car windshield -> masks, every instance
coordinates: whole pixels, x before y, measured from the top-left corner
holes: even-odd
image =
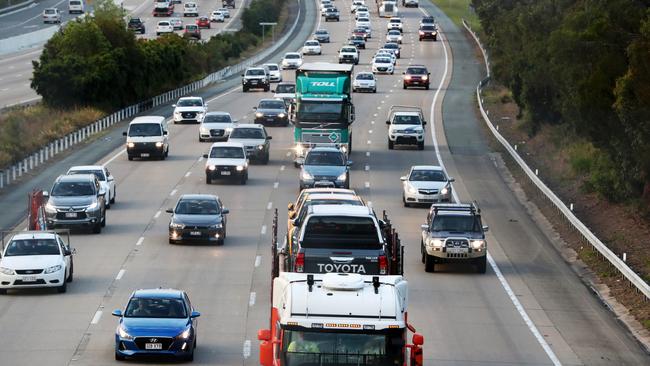
[[[240,147],[232,147],[224,146],[222,147],[216,147],[211,149],[209,157],[212,158],[225,158],[242,159],[245,157],[244,150]]]
[[[47,14],[55,14],[56,11],[52,9],[46,9],[45,12]]]
[[[375,61],[375,63],[391,63],[391,60],[388,58],[376,58]]]
[[[265,137],[263,130],[259,128],[234,128],[230,135],[230,138],[251,139],[264,139]]]
[[[265,74],[264,70],[260,69],[250,69],[246,71],[246,75],[254,76],[258,76],[265,75]]]
[[[392,30],[387,33],[390,35],[396,35],[398,36],[402,34],[398,31],[396,30]]]
[[[142,318],[186,318],[187,314],[186,307],[182,299],[158,298],[150,298],[131,298],[127,306],[125,313],[125,317]]]
[[[161,21],[157,24],[160,26],[168,26],[171,24],[167,21]]]
[[[198,26],[194,25],[186,25],[186,30],[192,31],[196,31],[198,30]]]
[[[177,214],[186,215],[215,215],[220,213],[220,208],[216,200],[212,199],[183,199],[178,202],[174,212]]]
[[[341,52],[346,53],[356,53],[357,49],[356,48],[346,47],[347,48],[342,48]]]
[[[320,31],[316,31],[315,34],[322,35],[327,35],[328,33],[329,32],[322,30],[318,30]]]
[[[480,232],[482,229],[479,221],[475,216],[442,215],[435,216],[431,227],[432,231],[462,232]]]
[[[25,239],[23,240],[13,240],[9,243],[5,252],[5,257],[16,256],[48,255],[59,255],[60,253],[59,245],[55,239]]]
[[[345,165],[345,162],[343,156],[340,152],[326,151],[312,151],[306,155],[304,165],[330,166],[341,166]]]
[[[408,68],[406,72],[408,74],[417,74],[415,75],[427,74],[427,73],[426,69],[422,68]]]
[[[139,25],[141,22],[141,20],[139,19],[131,19],[129,22],[130,25]]]
[[[276,89],[276,93],[295,93],[295,85],[283,84],[279,84]]]
[[[369,22],[369,19],[367,18],[360,18],[359,17],[358,22]]]
[[[401,20],[399,19],[390,19],[390,21],[388,22],[393,23],[401,23]]]
[[[419,125],[421,124],[421,120],[418,116],[408,115],[395,115],[393,119],[393,124],[400,125]]]
[[[317,46],[320,44],[317,42],[311,41],[307,41],[305,44],[308,46]]]
[[[280,68],[276,65],[272,64],[270,65],[265,65],[267,66],[269,70],[274,71],[280,70],[278,69]]]
[[[380,249],[381,245],[373,219],[369,217],[327,216],[316,216],[308,219],[301,244],[302,248],[334,248],[357,249]]]
[[[285,57],[287,59],[299,59],[300,57],[300,55],[298,54],[286,54]]]
[[[357,80],[373,80],[374,78],[373,74],[368,73],[366,74],[358,74],[356,77]]]
[[[277,100],[279,101],[260,101],[259,105],[258,106],[259,109],[282,109],[282,111],[285,107],[285,105],[283,101]]]
[[[203,123],[228,123],[232,122],[231,116],[227,114],[208,114],[203,118]]]
[[[412,181],[427,181],[442,182],[446,182],[447,180],[444,173],[440,170],[421,170],[413,170],[410,175],[409,180]]]
[[[399,47],[400,46],[394,43],[388,43],[384,45],[384,48],[389,49],[398,49]]]
[[[94,185],[90,182],[69,182],[66,181],[62,182],[57,182],[52,189],[51,196],[90,196],[95,194]]]
[[[136,123],[129,126],[128,136],[132,137],[136,137],[141,136],[139,137],[154,136],[161,136],[161,128],[159,124],[151,123]]]
[[[96,176],[99,181],[106,181],[105,173],[101,170],[73,170],[68,172],[69,175],[88,174],[93,174]]]
[[[202,100],[200,99],[181,99],[177,104],[177,106],[183,107],[198,106],[203,106]]]
[[[423,25],[421,28],[421,30],[431,31],[435,30],[435,27],[431,25]]]

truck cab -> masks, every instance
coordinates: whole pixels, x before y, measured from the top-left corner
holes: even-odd
[[[285,273],[273,280],[272,303],[270,328],[257,331],[260,342],[260,364],[264,366],[313,365],[364,366],[379,365],[421,366],[423,338],[407,321],[408,283],[402,276],[366,276],[340,273],[318,274]],[[412,343],[408,344],[407,338],[409,330],[413,332]]]

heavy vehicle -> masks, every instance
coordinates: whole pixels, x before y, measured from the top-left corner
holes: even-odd
[[[319,62],[304,64],[296,70],[296,97],[295,102],[291,109],[291,119],[294,125],[294,163],[297,168],[304,159],[306,151],[315,146],[332,146],[340,148],[348,155],[352,150],[352,124],[355,119],[355,112],[352,100],[352,78],[353,66]]]
[[[339,273],[317,274],[289,273],[284,272],[272,282],[272,304],[269,328],[257,331],[260,342],[260,366],[316,365],[361,366],[379,365],[422,366],[424,337],[408,322],[408,282],[401,276],[367,276]],[[413,332],[412,343],[407,342],[408,331]]]
[[[227,8],[235,9],[235,0],[222,0],[222,7]]]
[[[153,15],[155,17],[161,16],[164,17],[170,17],[173,15],[174,11],[174,3],[168,0],[156,0],[154,4]]]

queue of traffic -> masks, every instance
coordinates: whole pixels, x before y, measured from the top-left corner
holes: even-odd
[[[254,109],[253,123],[239,123],[226,111],[209,111],[207,102],[197,96],[181,97],[173,107],[173,124],[197,124],[198,143],[212,142],[203,156],[206,185],[227,180],[244,185],[254,171],[253,163],[268,165],[272,146],[267,127],[293,127],[292,159],[298,171],[299,195],[288,207],[287,230],[282,245],[278,239],[278,214],[275,210],[271,248],[273,264],[271,313],[269,327],[258,332],[261,365],[423,365],[423,338],[408,321],[408,283],[404,276],[404,247],[386,212],[381,215],[350,187],[353,145],[352,126],[357,114],[353,100],[354,93],[364,91],[376,93],[382,74],[394,74],[406,31],[395,0],[376,3],[378,16],[387,17],[385,44],[377,50],[368,71],[354,72],[361,52],[366,52],[366,41],[372,37],[371,10],[362,0],[353,0],[351,11],[355,16],[355,28],[332,62],[304,62],[304,58],[322,54],[321,43],[329,43],[331,37],[327,29],[318,29],[299,51],[287,53],[279,65],[271,63],[248,68],[242,75],[242,93],[254,90],[273,91],[273,98],[262,98]],[[435,272],[437,264],[458,261],[473,263],[479,273],[486,273],[486,230],[477,204],[454,203],[451,177],[438,165],[414,165],[402,179],[404,206],[429,206],[419,249],[426,272]],[[197,319],[201,314],[192,307],[188,294],[179,289],[134,290],[124,309],[112,312],[119,319],[115,335],[115,359],[120,360],[141,355],[161,354],[192,361],[197,342]],[[107,222],[107,210],[116,203],[117,189],[115,179],[104,165],[72,167],[55,181],[51,190],[43,192],[43,204],[30,211],[39,227],[48,229],[85,227],[99,234]],[[73,279],[73,249],[68,235],[47,231],[25,231],[9,237],[0,261],[0,293],[29,287],[54,287],[62,293]],[[183,194],[167,212],[171,215],[168,230],[169,244],[204,242],[225,245],[229,210],[219,195]],[[127,160],[166,159],[170,153],[170,130],[167,119],[161,116],[144,116],[133,119],[124,133]],[[387,117],[387,151],[410,145],[423,151],[427,121],[420,107],[392,105]],[[429,88],[430,74],[425,65],[407,65],[402,80],[403,87]],[[425,16],[419,26],[419,39],[437,38],[437,29],[431,17]],[[338,22],[340,13],[331,0],[321,0],[321,16]],[[281,70],[295,70],[295,82],[283,81]],[[408,5],[417,7],[417,0],[409,0]]]

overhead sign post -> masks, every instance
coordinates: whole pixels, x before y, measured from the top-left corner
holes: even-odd
[[[259,25],[262,26],[263,30],[263,37],[262,41],[264,44],[265,34],[265,26],[271,26],[272,28],[272,41],[274,44],[274,26],[278,25],[277,24],[276,22],[260,22]]]

